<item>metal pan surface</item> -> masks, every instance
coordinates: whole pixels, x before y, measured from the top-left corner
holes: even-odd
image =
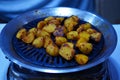
[[[31,70],[36,71],[50,73],[67,73],[79,71],[85,70],[89,68],[93,67],[103,62],[111,55],[115,48],[117,43],[117,36],[115,31],[112,25],[104,19],[97,15],[90,12],[85,11],[73,8],[61,7],[57,7],[55,8],[46,8],[32,11],[25,13],[10,21],[4,28],[1,33],[0,38],[0,45],[2,50],[8,59],[9,59],[13,62],[19,65],[20,66],[24,67]],[[16,32],[17,31],[24,25],[28,24],[28,23],[37,19],[46,17],[51,16],[57,16],[68,17],[72,15],[75,15],[79,17],[82,20],[90,23],[98,29],[103,35],[104,39],[104,43],[103,48],[100,52],[94,59],[90,61],[85,65],[80,65],[69,67],[49,67],[41,66],[33,64],[30,62],[25,60],[17,54],[14,48],[12,40]]]

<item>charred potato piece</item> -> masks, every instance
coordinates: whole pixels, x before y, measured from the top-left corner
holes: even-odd
[[[90,53],[93,49],[93,47],[91,43],[89,43],[83,42],[85,43],[80,43],[78,48],[79,48],[80,51],[85,54],[90,54]]]
[[[58,56],[59,55],[58,51],[59,53],[59,48],[54,44],[53,43],[49,44],[46,48],[46,52],[50,55],[53,56]]]
[[[64,43],[68,41],[67,40],[65,37],[56,36],[58,37],[55,37],[55,43],[59,46],[60,46]]]
[[[37,48],[41,48],[42,47],[44,42],[44,38],[43,37],[39,37],[35,39],[34,39],[33,43],[31,44]]]
[[[76,43],[76,47],[80,47],[80,43],[87,42],[87,40],[86,39],[81,37],[81,38],[78,39]]]
[[[45,21],[41,21],[37,23],[37,29],[41,29],[48,23]]]
[[[78,34],[78,39],[81,38],[85,38],[87,42],[88,40],[89,42],[90,36],[90,34],[85,31],[83,31]]]
[[[53,43],[52,39],[50,37],[46,36],[44,38],[44,48],[46,48],[49,44]]]
[[[64,27],[59,25],[55,30],[53,33],[54,36],[63,36],[64,34]]]
[[[64,26],[66,27],[68,31],[72,31],[74,29],[74,25],[75,26],[78,24],[77,17],[73,16],[68,18],[64,21]]]
[[[37,28],[31,28],[31,30],[30,28],[28,32],[33,32],[35,36],[37,32]]]
[[[97,33],[92,33],[90,36],[91,39],[97,42],[99,42],[101,39],[101,33],[99,32],[95,32]]]
[[[23,28],[19,30],[16,35],[16,38],[21,39],[22,39],[22,37],[26,36],[27,31],[25,30],[27,29]]]
[[[83,54],[76,54],[75,56],[75,60],[78,64],[83,65],[87,63],[89,58],[87,58],[89,57]]]
[[[75,40],[78,39],[78,32],[76,31],[71,31],[67,33],[67,39]]]
[[[49,24],[45,26],[44,26],[42,30],[43,30],[49,33],[53,33],[55,31],[56,27],[56,25],[54,24]]]
[[[74,57],[75,51],[74,49],[68,46],[61,46],[60,51],[59,49],[59,53],[61,56],[62,57],[67,60],[70,60]]]
[[[50,38],[50,33],[47,32],[43,30],[38,30],[36,34],[36,37],[42,37],[49,36]]]
[[[34,33],[30,32],[28,33],[27,34],[27,35],[22,38],[22,41],[26,43],[32,43],[35,38],[35,37]]]
[[[74,48],[74,44],[71,42],[65,42],[67,43],[63,43],[62,46],[67,46],[71,48]]]

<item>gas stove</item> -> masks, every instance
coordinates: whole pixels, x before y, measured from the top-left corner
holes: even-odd
[[[120,73],[119,68],[120,70],[120,65],[119,61],[120,57],[118,51],[120,47],[119,46],[120,44],[119,39],[120,35],[118,33],[120,30],[120,29],[118,29],[120,26],[120,25],[114,25],[114,27],[117,33],[118,38],[118,42],[116,48],[113,53],[110,57],[109,59],[102,63],[96,66],[86,70],[78,72],[70,73],[60,74],[48,73],[38,72],[31,70],[25,68],[21,66],[19,66],[11,62],[7,59],[6,60],[5,56],[1,50],[0,48],[0,59],[1,65],[0,63],[1,68],[0,73],[0,80],[120,80]],[[2,28],[3,28],[5,24],[1,25],[0,26],[0,30],[2,30]]]
[[[83,71],[71,73],[58,74],[50,73],[52,74],[48,73],[38,72],[32,70],[26,69],[13,63],[11,63],[8,69],[7,76],[7,80],[112,80],[110,76],[111,75],[109,69],[110,71],[109,67],[110,69],[110,65],[108,64],[109,62],[107,59],[105,62],[98,65],[94,67]]]

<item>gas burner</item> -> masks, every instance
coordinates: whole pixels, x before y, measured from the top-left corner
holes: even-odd
[[[59,74],[51,73],[47,73],[39,72],[27,69],[13,63],[10,64],[7,75],[8,80],[54,80],[52,79],[57,80],[111,80],[110,77],[109,71],[108,68],[108,60],[106,61],[105,62],[98,65],[94,67],[83,71],[71,73],[65,73]]]

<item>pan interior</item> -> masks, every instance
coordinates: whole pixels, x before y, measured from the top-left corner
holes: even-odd
[[[13,37],[12,42],[16,53],[22,58],[26,61],[30,62],[31,63],[39,66],[52,67],[69,67],[78,66],[78,65],[75,61],[73,58],[71,61],[68,61],[62,58],[61,56],[53,57],[47,54],[44,48],[36,48],[31,45],[32,44],[27,44],[16,38],[16,35],[17,31]],[[88,54],[89,60],[89,61],[94,60],[94,59],[98,54],[99,56],[99,54],[102,49],[104,44],[104,39],[102,34],[102,37],[99,43],[96,43],[92,42],[93,46],[93,50],[90,54],[89,56]],[[28,30],[31,28],[35,27],[39,21],[43,20],[45,18],[40,18],[38,19],[37,19],[28,23],[22,26]],[[81,20],[79,21],[79,25],[82,24],[86,23],[85,21]],[[100,32],[96,27],[92,25],[92,29],[93,28],[98,31]],[[75,49],[77,53],[80,53],[78,49],[76,47]]]

